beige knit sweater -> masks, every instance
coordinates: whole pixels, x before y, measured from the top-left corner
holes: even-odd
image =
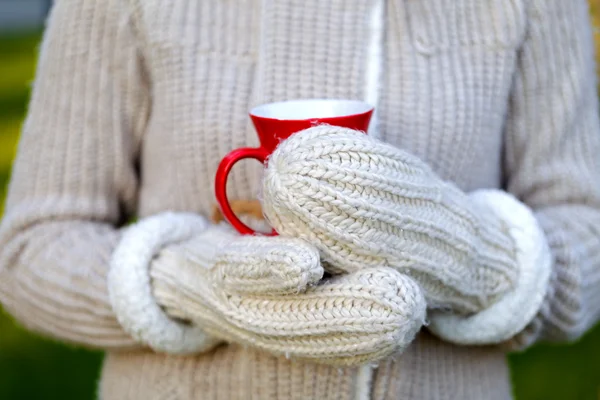
[[[252,105],[274,100],[316,97],[366,99],[377,104],[377,121],[373,134],[422,158],[442,177],[469,191],[479,188],[506,188],[534,210],[553,252],[553,279],[538,317],[509,344],[522,348],[540,339],[567,340],[577,338],[600,318],[600,135],[591,32],[585,0],[83,0],[58,0],[48,22],[30,107],[14,167],[5,214],[0,231],[0,301],[23,325],[58,339],[107,350],[100,391],[103,399],[284,399],[353,399],[357,370],[306,365],[232,345],[192,357],[161,356],[139,347],[119,326],[108,302],[106,280],[109,258],[120,237],[120,226],[132,216],[144,217],[164,210],[189,211],[209,215],[214,205],[212,182],[218,162],[229,150],[258,142],[246,114]],[[377,365],[371,384],[372,399],[510,399],[510,388],[504,352],[492,347],[467,348],[446,344],[423,331],[405,354]],[[249,162],[235,172],[229,192],[236,199],[255,199],[261,166]]]

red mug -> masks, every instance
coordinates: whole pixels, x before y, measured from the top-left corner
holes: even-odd
[[[234,150],[225,156],[218,167],[215,180],[215,191],[217,202],[225,219],[241,234],[256,234],[258,233],[243,223],[234,213],[227,197],[227,180],[232,167],[240,160],[250,158],[255,159],[266,165],[268,159],[280,142],[295,133],[320,124],[325,124],[353,129],[367,132],[374,108],[363,101],[315,99],[313,100],[295,100],[265,104],[254,108],[250,112],[250,117],[257,132],[260,146],[256,148],[242,148]],[[274,229],[271,235],[276,235]]]

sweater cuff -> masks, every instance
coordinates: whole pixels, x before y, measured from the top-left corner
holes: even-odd
[[[506,224],[508,232],[515,242],[515,255],[520,269],[518,279],[514,288],[490,307],[473,315],[465,316],[434,311],[429,315],[430,321],[429,329],[440,338],[453,343],[469,345],[497,344],[508,340],[523,330],[535,317],[542,306],[549,284],[551,272],[551,255],[549,246],[543,232],[531,210],[513,196],[505,192],[497,190],[480,190],[471,194],[472,200],[492,210]]]
[[[124,330],[139,342],[146,344],[155,351],[177,354],[195,353],[207,350],[215,345],[217,341],[208,336],[200,328],[171,319],[156,302],[152,292],[149,270],[152,259],[165,247],[171,244],[187,240],[207,229],[209,223],[203,217],[193,214],[178,214],[168,212],[147,218],[126,229],[112,256],[108,278],[108,291],[110,302],[118,320]]]

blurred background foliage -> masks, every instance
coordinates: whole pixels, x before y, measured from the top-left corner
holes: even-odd
[[[20,327],[7,315],[0,310],[0,400],[25,399],[90,399],[96,398],[96,385],[103,354],[70,347],[33,334]],[[600,400],[600,325],[576,343],[568,345],[537,345],[526,352],[509,356],[516,400]],[[21,32],[0,32],[0,215],[10,173],[10,169],[27,104],[41,34],[39,30]],[[589,0],[594,26],[600,28],[600,0]],[[600,57],[600,30],[595,28],[596,50]]]

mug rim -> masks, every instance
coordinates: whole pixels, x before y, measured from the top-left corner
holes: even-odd
[[[293,121],[328,120],[334,120],[338,118],[346,118],[354,116],[364,115],[374,111],[374,106],[364,101],[359,100],[343,99],[313,98],[315,99],[296,99],[267,103],[256,106],[251,109],[249,113],[253,118],[257,118],[281,121]],[[318,115],[294,118],[278,118],[270,115],[265,111],[268,109],[287,107],[295,105],[302,106],[306,106],[307,104],[324,106],[327,105],[341,105],[348,108],[348,112],[336,114]]]

